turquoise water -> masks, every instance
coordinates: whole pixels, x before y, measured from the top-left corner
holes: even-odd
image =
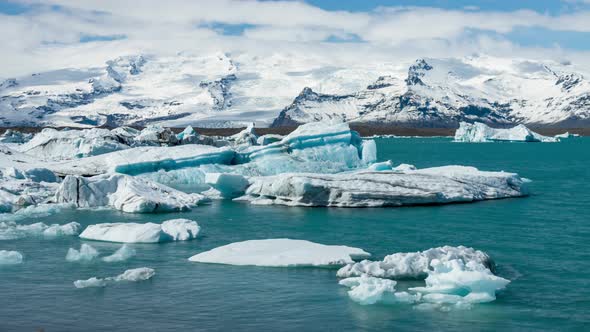
[[[511,143],[475,144],[452,143],[449,139],[378,139],[379,159],[414,164],[419,167],[455,164],[472,165],[484,170],[513,171],[533,180],[531,197],[453,205],[382,209],[298,208],[255,206],[234,202],[219,202],[185,213],[153,215],[132,215],[109,211],[65,211],[61,214],[19,222],[62,223],[76,221],[84,225],[105,222],[159,222],[177,217],[196,219],[202,227],[202,236],[194,241],[176,243],[134,245],[138,255],[126,262],[81,264],[65,262],[68,247],[79,248],[82,241],[74,237],[49,240],[30,238],[0,242],[0,249],[21,251],[26,258],[22,265],[0,267],[0,331],[30,331],[42,328],[46,331],[67,331],[268,330],[450,330],[585,330],[590,322],[590,293],[587,273],[590,269],[590,138],[580,138],[557,144]],[[470,310],[456,310],[449,312],[415,310],[410,305],[384,305],[362,306],[351,302],[332,269],[240,267],[191,263],[186,259],[199,252],[236,241],[279,237],[304,239],[326,244],[341,244],[363,248],[379,259],[394,252],[417,251],[443,245],[467,245],[488,252],[496,261],[498,274],[512,281],[495,302],[475,306]],[[118,275],[126,269],[144,266],[154,268],[157,274],[151,281],[116,284],[103,289],[75,289],[73,280]],[[118,248],[119,244],[88,242],[106,256]]]

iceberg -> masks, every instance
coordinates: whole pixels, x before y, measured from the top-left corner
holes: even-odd
[[[127,281],[128,282],[136,282],[148,280],[152,278],[155,274],[155,270],[145,267],[141,267],[143,268],[130,269],[119,275],[114,277],[101,278],[93,277],[89,279],[85,280],[78,280],[74,281],[74,286],[77,288],[100,287],[105,287],[110,284]]]
[[[237,174],[219,173],[205,173],[205,183],[212,186],[217,192],[214,196],[218,196],[222,198],[235,198],[243,195],[249,185],[249,181],[243,176]]]
[[[31,236],[50,238],[65,236],[73,236],[79,234],[81,227],[79,223],[73,222],[61,225],[55,224],[48,225],[40,222],[28,225],[22,225],[12,221],[8,221],[4,222],[0,222],[0,240],[11,240],[25,238]]]
[[[249,201],[255,204],[274,204],[292,206],[368,207],[377,207],[468,202],[492,199],[524,196],[528,194],[526,180],[513,173],[480,171],[473,167],[453,166],[446,166],[419,170],[373,171],[366,170],[333,174],[293,173],[274,176],[251,178],[251,184],[246,191],[246,195],[237,199]]]
[[[16,251],[14,251],[0,250],[0,265],[12,265],[21,264],[23,261],[23,256],[20,252]]]
[[[126,244],[124,244],[115,252],[111,255],[100,258],[105,262],[118,262],[125,261],[136,255],[136,251],[132,248]]]
[[[464,262],[473,262],[479,264],[489,269],[493,269],[493,263],[490,257],[484,252],[470,248],[462,246],[455,247],[451,246],[442,246],[444,247],[433,248],[419,252],[396,253],[386,256],[380,261],[374,261],[364,260],[360,262],[349,264],[341,268],[337,273],[337,277],[350,277],[367,275],[380,278],[401,279],[423,279],[428,275],[430,264],[435,259],[441,262],[447,262],[453,260],[460,260]]]
[[[97,128],[81,130],[64,130],[60,131],[50,128],[46,128],[37,134],[29,141],[20,147],[20,151],[41,158],[52,160],[61,160],[79,158],[98,155],[129,148],[129,146],[120,141],[118,137],[109,130]]]
[[[169,147],[137,147],[101,155],[68,162],[64,162],[53,164],[48,167],[58,174],[65,175],[82,175],[86,176],[97,175],[107,173],[121,173],[131,175],[135,175],[162,170],[166,171],[198,166],[205,164],[231,164],[235,155],[234,151],[226,147],[220,148],[204,145],[189,144]]]
[[[141,131],[134,139],[137,142],[141,145],[152,145],[156,146],[165,145],[174,145],[178,143],[178,139],[172,130],[168,128],[165,128],[159,125],[149,125]]]
[[[1,135],[0,136],[0,143],[5,143],[22,144],[28,142],[33,136],[33,134],[27,133],[23,133],[19,131],[10,129],[8,129]]]
[[[166,186],[144,179],[121,174],[101,175],[89,178],[71,175],[66,177],[59,187],[55,195],[55,202],[60,203],[72,203],[79,207],[87,208],[108,206],[121,211],[131,213],[143,213],[185,211],[205,201],[204,196],[197,194],[188,194]]]
[[[571,132],[564,132],[566,133],[555,135],[554,137],[560,140],[563,139],[567,139],[577,137],[579,137],[579,134],[569,133]]]
[[[477,122],[472,124],[461,121],[460,125],[455,134],[454,140],[457,142],[494,142],[498,141],[521,142],[558,142],[558,138],[544,136],[534,132],[521,124],[512,128],[504,129],[500,129],[492,128],[482,123]]]
[[[347,246],[325,245],[303,240],[283,239],[265,239],[263,240],[251,240],[233,243],[204,252],[195,255],[189,258],[190,261],[204,263],[211,263],[235,265],[244,265],[278,267],[311,266],[339,266],[351,263],[355,260],[369,257],[370,254],[361,249]]]
[[[353,277],[340,280],[338,284],[351,288],[348,292],[349,297],[354,301],[362,305],[369,305],[377,303],[393,304],[394,303],[414,303],[420,300],[420,294],[411,294],[407,292],[396,292],[395,287],[397,283],[392,280],[363,275],[359,277]]]
[[[254,123],[250,123],[245,129],[238,133],[230,137],[229,138],[228,140],[232,142],[236,145],[257,145],[258,136],[256,134],[254,128]]]
[[[69,248],[66,256],[66,260],[70,262],[88,262],[93,260],[99,256],[99,252],[93,247],[87,244],[82,244],[79,251],[73,248]]]
[[[446,261],[441,261],[435,258],[430,264],[433,270],[429,270],[427,279],[425,279],[426,287],[413,287],[408,290],[423,293],[422,300],[426,302],[437,303],[449,303],[453,304],[490,302],[496,299],[496,292],[504,289],[510,281],[506,279],[496,276],[487,268],[483,265],[476,262],[472,261],[466,263],[462,260],[458,259]]]
[[[156,243],[172,241],[184,241],[196,238],[200,230],[199,225],[194,221],[186,219],[172,219],[161,224],[149,223],[142,224],[136,223],[107,223],[90,225],[80,234],[80,238],[90,240],[125,243]]]

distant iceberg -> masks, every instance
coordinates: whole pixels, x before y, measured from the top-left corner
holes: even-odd
[[[492,128],[482,123],[477,122],[472,124],[461,121],[460,125],[455,134],[454,140],[457,142],[496,142],[500,141],[515,142],[559,142],[558,138],[545,136],[539,134],[532,131],[523,125],[520,124],[512,128],[502,129]]]
[[[119,275],[114,277],[101,278],[93,277],[89,279],[85,280],[78,280],[74,281],[74,286],[77,288],[102,287],[106,287],[110,284],[121,282],[136,282],[148,280],[152,278],[155,274],[154,269],[143,267],[142,268],[130,269]]]
[[[18,224],[13,221],[8,221],[4,222],[0,222],[0,240],[11,240],[29,237],[32,236],[51,238],[63,236],[74,236],[80,234],[81,227],[79,223],[73,222],[61,225],[55,224],[48,225],[40,222],[32,224]]]
[[[355,260],[367,258],[371,255],[360,248],[335,245],[325,245],[303,240],[283,239],[266,239],[264,240],[252,240],[233,243],[200,253],[189,258],[193,262],[226,264],[233,265],[247,265],[277,267],[300,266],[340,266],[351,263]]]
[[[490,199],[524,196],[528,194],[526,180],[513,173],[479,171],[472,167],[446,166],[418,170],[404,169],[393,171],[361,171],[332,174],[292,173],[278,176],[251,178],[252,185],[247,189],[246,195],[238,199],[250,201],[255,204],[272,204],[294,206],[371,207],[397,206],[427,204],[438,204],[458,202],[469,202]]]
[[[90,240],[125,243],[155,243],[173,241],[184,241],[196,238],[200,230],[199,225],[194,221],[186,219],[174,219],[166,221],[161,224],[149,223],[142,224],[136,223],[107,223],[90,225],[80,234],[80,238]]]

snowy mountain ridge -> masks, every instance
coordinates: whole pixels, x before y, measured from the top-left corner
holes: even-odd
[[[336,119],[356,123],[413,127],[456,127],[462,121],[477,121],[496,126],[504,126],[520,123],[537,126],[580,127],[590,126],[590,83],[577,68],[567,63],[477,56],[445,59],[421,58],[412,63],[396,62],[374,62],[343,63],[299,55],[278,53],[267,56],[244,54],[218,53],[206,55],[177,54],[173,56],[133,55],[122,56],[109,61],[103,66],[88,68],[70,68],[5,79],[0,84],[0,126],[73,126],[82,127],[156,124],[179,127],[189,125],[205,127],[241,126],[253,121],[260,125],[285,126],[330,119]]]

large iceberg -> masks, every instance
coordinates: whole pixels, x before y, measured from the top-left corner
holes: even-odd
[[[175,219],[166,221],[161,224],[151,223],[108,223],[89,225],[80,235],[81,239],[124,243],[155,243],[173,241],[184,241],[196,238],[200,230],[199,225],[194,221],[186,219]]]
[[[492,128],[482,123],[477,122],[472,124],[461,121],[460,125],[455,134],[454,140],[458,142],[493,142],[500,141],[523,142],[555,142],[560,141],[555,137],[547,137],[534,132],[521,124],[511,128],[502,129]]]
[[[336,274],[340,277],[349,277],[366,275],[383,278],[398,279],[414,279],[425,278],[428,274],[431,262],[436,259],[441,262],[446,262],[459,259],[465,262],[473,262],[480,264],[489,269],[493,269],[493,263],[490,257],[484,252],[470,248],[462,246],[455,247],[451,246],[442,246],[444,247],[433,248],[419,252],[397,253],[386,256],[380,261],[374,261],[364,260],[360,262],[349,264],[341,268]]]
[[[373,207],[452,203],[457,202],[467,202],[491,199],[523,196],[527,194],[526,180],[513,173],[480,171],[472,167],[446,166],[418,170],[384,171],[360,171],[335,174],[321,174],[301,173],[283,174],[279,176],[260,177],[251,179],[252,184],[241,199],[251,201],[257,204],[275,204],[293,206]]]
[[[143,268],[130,269],[119,275],[114,277],[100,278],[95,277],[85,280],[76,280],[73,285],[77,288],[100,287],[106,287],[107,285],[119,282],[135,282],[149,280],[155,275],[155,271],[153,269],[145,267],[141,267]]]
[[[16,251],[14,251],[0,250],[0,265],[12,265],[21,264],[23,260],[23,256],[20,252]]]
[[[352,247],[335,245],[325,245],[303,240],[283,239],[266,239],[264,240],[251,240],[233,243],[200,253],[189,258],[193,262],[226,264],[233,265],[245,265],[279,267],[300,266],[339,266],[351,263],[355,260],[366,258],[370,256],[370,254],[361,249]]]
[[[108,206],[124,212],[137,213],[167,212],[188,210],[205,200],[203,196],[198,194],[188,194],[177,190],[145,179],[120,174],[102,175],[89,178],[78,176],[67,176],[61,184],[55,195],[56,203],[72,203],[79,207],[99,207]]]
[[[81,130],[64,130],[60,131],[50,128],[46,128],[37,134],[20,148],[21,151],[41,158],[52,160],[56,160],[80,158],[102,154],[129,148],[117,135],[106,129],[97,128]]]

